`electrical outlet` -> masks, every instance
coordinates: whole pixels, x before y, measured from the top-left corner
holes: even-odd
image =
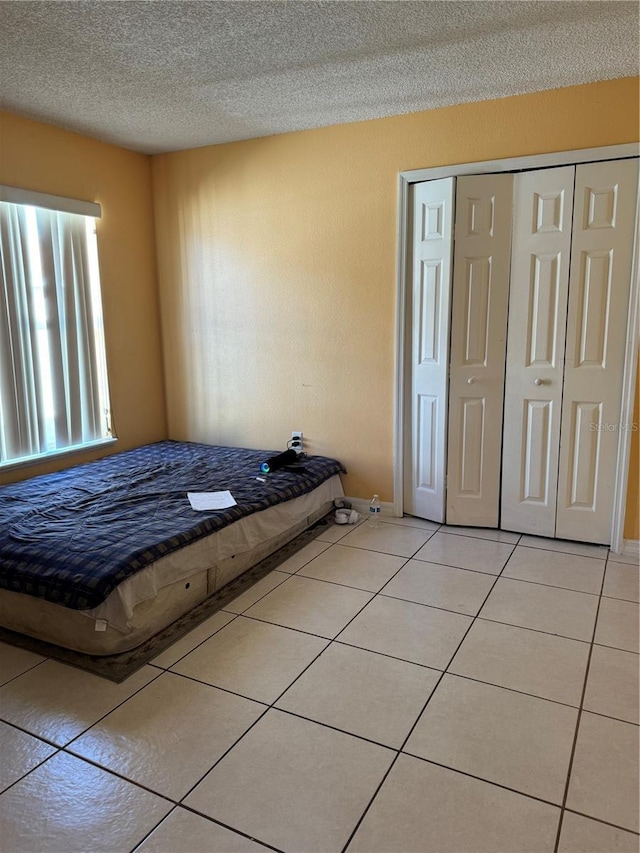
[[[292,431],[292,436],[291,441],[294,442],[297,440],[300,444],[292,444],[293,449],[299,454],[303,452],[303,435],[302,431]]]

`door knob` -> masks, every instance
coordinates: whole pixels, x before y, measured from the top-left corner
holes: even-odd
[[[541,386],[540,385],[546,384],[546,380],[540,378],[536,378],[533,383],[537,386]]]
[[[475,376],[471,376],[467,379],[467,383],[470,384],[470,385],[475,383],[476,379],[476,377]]]

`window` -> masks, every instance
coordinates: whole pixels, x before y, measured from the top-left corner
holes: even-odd
[[[100,206],[0,187],[0,402],[0,465],[42,457],[53,453],[98,443],[112,438],[97,250],[95,218]]]

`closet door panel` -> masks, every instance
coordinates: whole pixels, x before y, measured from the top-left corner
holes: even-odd
[[[501,509],[501,526],[506,529],[551,537],[555,536],[558,460],[562,396],[575,166],[521,173],[514,178],[514,207],[505,390],[505,404]]]
[[[506,328],[508,304],[513,175],[490,174],[457,178],[451,338],[447,499],[446,521],[450,524],[498,527]]]
[[[452,251],[453,247],[453,214],[455,178],[419,183],[413,189],[413,236],[412,287],[408,320],[411,371],[409,376],[407,423],[410,427],[406,431],[408,445],[405,449],[404,494],[405,512],[439,522],[444,521],[447,405],[448,389],[447,385]]]
[[[576,170],[576,183],[571,276],[569,290],[565,377],[561,432],[556,535],[561,538],[604,543],[609,543],[612,523],[613,487],[620,430],[620,412],[622,393],[622,367],[624,360],[638,177],[638,160],[629,160],[579,165]]]

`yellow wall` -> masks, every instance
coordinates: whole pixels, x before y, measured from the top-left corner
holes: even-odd
[[[377,491],[383,500],[392,500],[397,175],[404,170],[638,141],[638,78],[630,78],[372,121],[154,156],[153,172],[169,425],[171,437],[266,448],[282,448],[292,429],[303,429],[309,451],[340,457],[349,471],[345,486],[349,495],[367,497]],[[637,475],[631,474],[630,507],[637,498]]]
[[[109,451],[122,450],[167,437],[153,225],[150,158],[43,124],[0,113],[0,183],[101,203],[102,217],[97,227],[108,367],[114,421],[119,440]],[[0,474],[0,484],[105,455],[105,449],[62,456],[45,464],[22,466]]]

